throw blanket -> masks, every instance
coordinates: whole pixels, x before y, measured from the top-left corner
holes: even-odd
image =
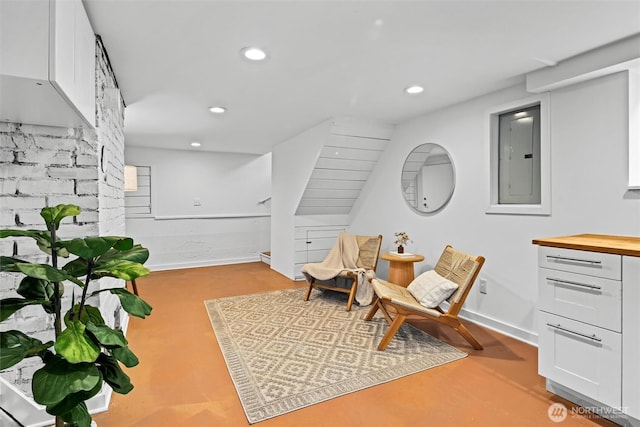
[[[346,233],[341,233],[336,242],[325,259],[320,263],[310,263],[303,265],[302,271],[309,282],[309,275],[319,280],[329,280],[335,278],[343,272],[352,271],[356,273],[358,278],[355,300],[361,305],[370,305],[373,299],[373,290],[369,280],[366,280],[367,276],[372,276],[373,270],[368,272],[363,268],[357,268],[357,262],[359,255],[359,249],[356,236]]]

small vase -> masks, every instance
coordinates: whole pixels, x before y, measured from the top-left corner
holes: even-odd
[[[399,253],[404,253],[404,247],[402,246],[398,246],[397,251]]]

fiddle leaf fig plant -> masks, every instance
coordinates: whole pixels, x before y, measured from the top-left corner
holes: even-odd
[[[0,238],[15,237],[32,238],[43,252],[49,255],[50,265],[35,263],[8,256],[0,256],[0,271],[22,274],[23,277],[16,291],[20,297],[0,299],[0,323],[27,306],[40,305],[46,314],[53,316],[55,341],[43,342],[17,330],[0,331],[0,371],[15,365],[26,358],[39,357],[44,365],[34,373],[32,380],[33,399],[46,407],[46,411],[55,417],[57,427],[67,424],[79,427],[90,427],[91,418],[85,402],[99,393],[105,382],[117,393],[126,394],[133,389],[130,379],[122,370],[120,364],[130,368],[138,364],[138,359],[129,347],[123,332],[107,325],[99,309],[89,304],[90,298],[106,291],[117,296],[123,309],[132,316],[143,318],[151,314],[152,307],[142,299],[123,288],[99,289],[91,286],[94,281],[104,277],[112,277],[129,281],[148,274],[149,270],[143,266],[149,255],[148,250],[127,237],[91,237],[60,240],[57,233],[63,219],[80,215],[80,208],[74,204],[43,208],[40,214],[46,225],[46,230],[0,230]],[[62,301],[65,281],[78,287],[73,291],[71,308],[62,314]],[[59,260],[74,257],[61,268]]]

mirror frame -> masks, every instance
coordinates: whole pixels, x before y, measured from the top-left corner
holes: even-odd
[[[456,171],[452,156],[446,148],[439,144],[427,142],[416,146],[407,156],[403,164],[401,174],[400,187],[403,198],[409,207],[415,212],[421,215],[432,215],[437,213],[447,206],[453,195],[456,185]],[[437,208],[426,210],[421,210],[416,206],[413,205],[406,195],[404,182],[406,181],[405,174],[417,174],[418,169],[414,170],[415,166],[409,170],[407,170],[407,163],[418,163],[414,160],[412,160],[412,156],[416,158],[419,163],[420,161],[418,168],[421,168],[429,157],[434,148],[446,155],[451,165],[452,181],[451,188],[447,196]],[[433,147],[425,153],[417,150],[425,149],[425,146]],[[422,158],[425,154],[427,156],[422,159]]]

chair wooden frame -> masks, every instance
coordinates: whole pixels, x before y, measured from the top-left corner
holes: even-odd
[[[479,273],[485,261],[483,256],[471,256],[455,250],[451,245],[447,245],[434,269],[441,275],[457,283],[459,287],[457,291],[447,299],[449,307],[446,312],[440,307],[430,309],[423,306],[402,286],[375,279],[378,283],[374,285],[376,296],[372,307],[364,319],[370,321],[379,309],[389,324],[389,328],[378,345],[378,350],[385,350],[399,329],[406,320],[416,319],[420,320],[429,319],[450,326],[477,350],[483,350],[482,346],[458,318],[459,313],[469,292]],[[451,269],[446,268],[445,256],[453,251],[468,257],[463,264]]]
[[[350,311],[357,291],[358,279],[358,275],[355,271],[345,270],[331,280],[335,284],[322,283],[318,282],[314,277],[309,276],[308,281],[308,288],[304,297],[304,301],[308,301],[312,290],[314,287],[349,294],[349,297],[347,302],[346,311]],[[373,265],[363,265],[358,267],[375,272],[379,256],[382,240],[382,235],[376,236],[355,236],[358,237],[362,237],[377,238],[377,246],[375,250],[375,256],[373,261]],[[350,283],[349,287],[341,287],[336,284],[338,279],[346,279],[348,284]]]

